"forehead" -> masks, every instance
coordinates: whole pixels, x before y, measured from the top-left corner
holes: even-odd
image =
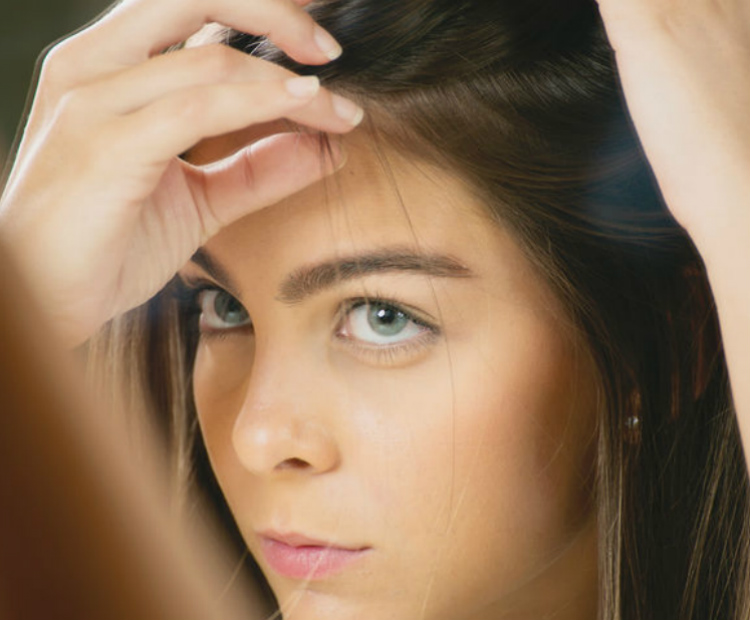
[[[408,158],[380,144],[364,132],[356,132],[343,140],[348,159],[346,166],[334,175],[275,205],[246,217],[224,230],[207,244],[207,249],[219,259],[234,261],[243,256],[259,258],[264,262],[272,255],[274,264],[294,268],[307,263],[395,246],[451,255],[479,274],[485,266],[499,261],[516,269],[524,267],[520,251],[510,236],[489,218],[487,209],[467,185],[454,175],[423,162]]]

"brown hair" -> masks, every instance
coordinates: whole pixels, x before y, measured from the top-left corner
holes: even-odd
[[[748,480],[732,406],[716,315],[702,262],[688,237],[667,212],[624,108],[613,57],[593,0],[332,0],[315,3],[310,12],[342,42],[345,52],[338,61],[322,67],[298,67],[264,40],[233,32],[225,33],[227,45],[277,61],[301,73],[316,73],[329,88],[359,99],[366,106],[377,136],[390,146],[457,173],[477,192],[494,218],[512,231],[565,307],[595,360],[605,400],[600,413],[596,490],[599,522],[600,616],[603,620],[745,618],[750,614]],[[144,307],[114,322],[92,347],[93,359],[118,360],[133,371],[127,401],[164,414],[164,428],[174,442],[175,463],[191,462],[195,477],[209,492],[231,526],[231,518],[213,479],[196,428],[189,381],[194,345],[179,307],[165,292]]]

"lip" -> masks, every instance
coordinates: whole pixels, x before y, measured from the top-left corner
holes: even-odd
[[[332,576],[343,571],[368,553],[370,547],[346,547],[296,533],[281,533],[266,531],[258,534],[263,557],[270,568],[278,574],[292,579],[317,580]]]

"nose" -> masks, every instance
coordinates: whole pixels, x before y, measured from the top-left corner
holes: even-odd
[[[326,381],[320,368],[292,356],[274,356],[275,361],[259,359],[258,351],[242,404],[232,429],[232,444],[237,457],[245,469],[258,476],[265,476],[294,473],[319,474],[334,470],[339,466],[341,455],[335,435],[336,428],[335,415],[337,406],[331,390],[325,390]]]

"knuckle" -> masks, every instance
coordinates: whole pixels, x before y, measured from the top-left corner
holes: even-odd
[[[43,52],[42,59],[43,57],[43,68],[49,71],[56,71],[59,66],[63,65],[66,57],[70,48],[70,43],[68,39],[65,39],[53,45]]]
[[[300,41],[304,41],[308,39],[310,29],[307,24],[302,22],[298,19],[289,20],[282,25],[275,24],[271,24],[264,35],[271,41],[281,44],[285,42]]]
[[[61,41],[52,46],[42,55],[41,70],[41,82],[57,85],[63,85],[72,83],[74,74],[76,67],[75,57],[76,53],[76,42],[74,38],[69,38]]]
[[[240,162],[239,161],[240,170],[239,168],[242,181],[242,187],[253,190],[257,187],[256,170],[255,168],[252,149],[246,149],[239,154]]]
[[[205,75],[217,80],[226,80],[235,74],[239,68],[238,53],[225,45],[217,44],[212,44],[199,48],[200,52],[198,55],[199,60],[196,64],[199,71]]]
[[[307,11],[303,9],[293,0],[282,0],[275,3],[274,7],[277,11],[280,19],[284,21],[292,20],[300,24],[307,24],[312,22],[312,19]]]
[[[274,29],[273,36],[289,36],[295,38],[307,38],[312,32],[314,22],[310,14],[303,10],[292,1],[288,0],[277,5],[279,13],[278,27]]]
[[[64,93],[60,98],[59,105],[59,112],[60,116],[66,119],[71,120],[86,118],[90,106],[86,94],[85,89],[79,88],[73,88]]]

